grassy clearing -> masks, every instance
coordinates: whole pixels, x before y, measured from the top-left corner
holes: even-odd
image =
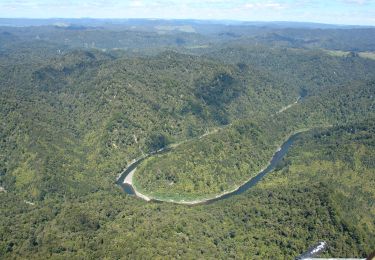
[[[375,52],[361,52],[360,51],[359,56],[363,58],[371,59],[375,60]]]
[[[323,51],[329,55],[336,57],[345,57],[349,55],[350,55],[350,53],[349,51],[333,50],[325,50]],[[375,60],[375,52],[355,52],[357,53],[359,57],[368,59],[372,59]]]
[[[349,55],[350,52],[346,51],[329,50],[324,50],[324,52],[332,56],[337,57],[344,57],[348,55]]]

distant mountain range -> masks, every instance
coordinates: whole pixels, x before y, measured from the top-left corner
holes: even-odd
[[[180,25],[221,25],[250,26],[276,28],[299,28],[322,29],[334,29],[341,28],[345,29],[360,28],[372,28],[375,26],[345,25],[340,25],[319,23],[305,22],[279,21],[272,21],[268,22],[258,21],[247,21],[225,20],[206,20],[184,19],[152,19],[148,18],[126,19],[106,19],[84,18],[62,18],[40,19],[18,18],[0,18],[0,26],[34,26],[57,25],[75,25],[92,27],[101,26],[112,26],[116,25],[135,26],[144,26],[167,25],[173,26]]]

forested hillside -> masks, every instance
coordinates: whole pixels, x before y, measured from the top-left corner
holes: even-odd
[[[374,176],[375,60],[360,57],[357,52],[373,51],[373,29],[296,29],[264,28],[233,24],[238,40],[225,33],[229,26],[195,25],[195,32],[172,30],[162,34],[146,26],[139,30],[121,26],[93,28],[47,26],[25,27],[0,27],[0,201],[1,206],[0,233],[0,259],[74,258],[223,258],[282,259],[296,257],[317,241],[326,240],[330,247],[324,255],[332,257],[365,257],[375,248]],[[121,170],[135,158],[167,146],[175,147],[162,154],[150,157],[140,164],[134,176],[134,184],[140,191],[158,198],[182,200],[207,198],[239,186],[266,166],[276,150],[289,135],[304,130],[278,167],[257,185],[242,194],[209,204],[189,207],[162,202],[146,202],[124,193],[115,183]],[[304,39],[302,44],[268,39],[277,33]],[[352,52],[347,55],[331,55],[326,49]],[[307,38],[315,38],[314,42],[307,44]]]

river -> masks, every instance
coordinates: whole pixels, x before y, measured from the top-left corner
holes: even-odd
[[[194,201],[174,201],[170,200],[166,202],[169,202],[181,204],[188,204],[192,205],[201,204],[207,204],[211,203],[228,198],[232,196],[238,195],[246,191],[257,184],[265,175],[273,171],[278,163],[280,162],[296,139],[301,131],[292,135],[283,143],[278,151],[276,151],[266,168],[260,172],[254,177],[250,179],[242,185],[232,191],[228,191],[218,195],[216,197],[209,199],[205,199]],[[131,173],[143,160],[150,156],[161,153],[167,152],[172,149],[169,147],[147,155],[137,160],[129,165],[120,175],[116,182],[116,184],[120,186],[124,192],[130,195],[137,195],[132,185],[124,182],[127,175]],[[307,95],[308,94],[306,90],[302,89],[300,92],[300,95],[295,102],[283,108],[275,114],[281,113],[285,111],[289,108],[298,103],[302,102]],[[148,200],[150,199],[146,195],[140,194]],[[152,200],[157,201],[161,201],[153,197]],[[208,134],[205,134],[198,138],[199,139],[203,137]]]
[[[217,201],[227,199],[227,198],[241,194],[257,184],[258,182],[262,180],[264,176],[273,171],[277,165],[283,158],[287,153],[289,149],[298,137],[299,133],[297,133],[290,136],[281,146],[279,150],[275,152],[267,167],[255,176],[235,190],[231,192],[226,193],[214,198],[200,201],[197,201],[193,203],[180,203],[183,204],[206,204],[213,203]],[[116,182],[116,184],[120,186],[124,192],[131,195],[135,195],[135,191],[131,185],[124,183],[126,176],[138,166],[148,156],[138,160],[131,164],[122,172],[120,176]],[[161,152],[166,152],[165,150]],[[157,199],[152,199],[157,201]],[[174,203],[179,203],[178,201]]]

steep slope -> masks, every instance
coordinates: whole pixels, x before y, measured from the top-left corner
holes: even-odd
[[[356,57],[332,57],[321,51],[261,47],[230,46],[223,50],[221,45],[203,56],[182,54],[170,51],[147,57],[123,52],[110,53],[96,50],[82,50],[38,40],[27,41],[9,34],[0,47],[0,185],[8,192],[1,192],[0,257],[5,259],[24,258],[158,258],[229,258],[293,258],[317,241],[325,238],[330,244],[327,256],[365,256],[373,246],[373,170],[372,162],[374,133],[371,124],[374,112],[374,62]],[[247,193],[212,204],[188,207],[164,203],[147,203],[122,193],[115,184],[116,177],[127,163],[145,152],[200,136],[205,132],[228,124],[232,125],[197,142],[186,142],[160,162],[158,166],[173,169],[194,157],[199,164],[176,169],[196,173],[193,178],[171,171],[154,182],[153,170],[138,175],[140,185],[165,194],[183,191],[194,196],[207,192],[213,194],[233,184],[266,161],[282,139],[293,130],[320,125],[338,125],[335,129],[306,134],[275,173]],[[301,95],[305,96],[301,102],[276,115],[284,107],[294,102]],[[165,189],[172,180],[180,183],[175,190]],[[210,170],[216,167],[223,172],[216,175]],[[210,169],[203,177],[199,167]]]

